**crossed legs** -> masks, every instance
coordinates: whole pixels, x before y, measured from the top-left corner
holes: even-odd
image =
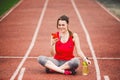
[[[39,56],[38,58],[38,62],[42,65],[47,68],[55,71],[60,73],[64,73],[65,69],[70,69],[74,68],[75,69],[79,66],[79,62],[80,62],[78,58],[74,58],[68,61],[65,61],[65,62],[61,64],[62,63],[57,60],[50,57],[43,56]]]

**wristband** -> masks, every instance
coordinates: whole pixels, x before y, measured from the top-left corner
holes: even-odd
[[[88,57],[86,57],[82,60],[87,61],[88,59]]]

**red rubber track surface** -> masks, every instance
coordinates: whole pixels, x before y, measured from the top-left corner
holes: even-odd
[[[45,13],[43,17],[42,23],[39,30],[37,38],[31,52],[30,53],[29,57],[33,57],[31,58],[27,58],[22,67],[25,67],[25,71],[23,76],[23,80],[97,80],[96,74],[96,70],[95,68],[93,59],[89,59],[93,62],[92,63],[89,67],[90,72],[88,76],[83,76],[81,71],[82,67],[80,64],[80,66],[77,70],[77,74],[73,76],[74,75],[66,75],[54,73],[53,74],[49,74],[45,73],[44,69],[37,61],[37,57],[40,55],[50,56],[50,36],[52,32],[56,32],[56,21],[60,16],[64,14],[68,15],[70,19],[70,23],[69,28],[74,32],[78,33],[78,34],[80,38],[80,44],[82,49],[86,56],[92,58],[91,52],[86,39],[85,33],[79,20],[74,9],[70,0],[49,0],[47,6]],[[23,2],[16,8],[4,19],[0,22],[0,80],[9,80],[15,71],[22,60],[24,58],[17,58],[19,57],[23,57],[26,53],[31,42],[37,26],[38,24],[39,19],[42,12],[45,1],[46,0],[23,0]],[[104,80],[104,76],[107,75],[109,76],[110,80],[119,80],[120,72],[120,66],[119,68],[120,60],[120,22],[119,22],[114,18],[110,15],[102,8],[96,3],[96,0],[74,0],[79,12],[88,31],[97,59],[100,71],[101,80]],[[18,78],[19,72],[15,78],[15,80],[19,79]],[[1,58],[3,57],[9,57],[7,58]],[[102,59],[102,58],[106,58],[107,59]]]

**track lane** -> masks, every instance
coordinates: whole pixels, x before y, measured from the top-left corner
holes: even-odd
[[[23,59],[22,59],[20,63],[11,77],[10,80],[14,80],[16,76],[17,76],[20,70],[28,57],[30,53],[34,46],[38,33],[41,26],[44,15],[44,13],[45,13],[48,2],[48,0],[46,0],[43,7],[42,11],[37,24],[35,31],[33,35],[32,40],[25,54]]]
[[[0,56],[19,56],[23,57],[23,56],[28,48],[28,47],[30,43],[34,32],[36,28],[37,23],[39,18],[39,16],[42,10],[44,1],[34,0],[23,0],[23,2],[16,8],[4,19],[0,22],[0,39],[1,37],[0,42]],[[10,78],[16,69],[22,59],[18,59],[14,58],[15,59],[9,59],[1,58],[0,61],[1,62],[0,65],[1,66],[0,71],[0,79],[5,80],[11,79]],[[31,4],[32,1],[32,5],[27,5],[30,4]]]
[[[120,52],[119,47],[118,43],[119,45],[120,36],[119,38],[120,23],[118,22],[106,12],[93,0],[86,0],[82,1],[78,0],[74,0],[78,8],[82,15],[82,17],[89,32],[95,49],[96,54],[98,58],[103,58],[105,57],[107,59],[98,59],[102,77],[102,80],[104,80],[104,76],[107,75],[110,77],[110,80],[119,80],[119,70],[120,69],[118,66],[120,61],[119,59],[120,55],[119,54]],[[47,10],[43,19],[43,23],[42,24],[34,47],[32,51],[31,52],[29,57],[35,57],[33,58],[28,58],[26,62],[24,63],[23,67],[27,68],[23,77],[23,80],[32,79],[39,80],[42,76],[42,80],[47,80],[49,76],[49,80],[73,80],[73,79],[77,80],[82,79],[86,80],[90,79],[92,80],[96,80],[95,74],[95,68],[92,64],[90,67],[90,74],[86,77],[81,75],[81,65],[78,69],[78,71],[77,75],[73,76],[67,76],[59,74],[47,74],[44,72],[44,68],[37,63],[36,57],[40,55],[44,55],[49,56],[49,37],[51,33],[52,32],[56,31],[55,27],[57,18],[63,14],[63,13],[68,15],[69,17],[70,15],[70,29],[76,32],[77,32],[80,37],[81,45],[82,49],[85,53],[87,55],[91,58],[91,54],[88,46],[86,40],[85,35],[82,29],[75,12],[69,1],[65,0],[57,1],[49,0],[49,2]],[[35,29],[34,25],[34,29],[32,28],[33,32],[32,31],[28,33],[22,33],[21,37],[23,37],[19,39],[24,39],[23,34],[27,34],[24,36],[29,36],[29,38],[27,37],[27,41],[22,44],[18,47],[22,47],[24,43],[25,44],[27,45],[23,47],[23,50],[18,50],[22,48],[13,48],[16,46],[14,45],[10,48],[11,43],[7,48],[6,42],[9,43],[13,41],[13,40],[16,41],[17,46],[18,44],[17,39],[10,38],[10,37],[14,37],[16,36],[11,29],[7,29],[11,31],[6,34],[5,33],[6,29],[4,28],[3,27],[6,25],[8,26],[12,24],[10,23],[8,25],[5,23],[11,22],[12,22],[15,26],[17,24],[14,23],[17,19],[13,18],[16,20],[12,21],[10,17],[12,16],[10,14],[1,24],[0,22],[0,27],[2,26],[2,30],[0,29],[1,30],[0,34],[4,35],[6,36],[0,36],[4,39],[1,40],[1,45],[5,47],[0,47],[1,51],[0,53],[3,53],[2,56],[23,56],[24,55],[24,51],[26,51],[28,46],[31,39],[32,38],[30,38]],[[21,58],[17,58],[17,60],[12,58],[8,59],[9,58],[3,58],[5,59],[0,59],[1,63],[0,64],[2,67],[0,70],[2,75],[0,75],[0,79],[4,79],[8,80],[9,79],[11,74],[17,66],[21,60]],[[24,9],[24,10],[19,10],[22,14],[22,12],[27,13],[26,11],[27,9],[28,13],[30,11],[31,13],[31,7],[33,11],[38,11],[37,14],[42,8],[42,3],[44,3],[44,1],[40,4],[39,2],[39,8],[37,4],[29,5],[27,4],[31,3],[26,0],[26,4],[21,4],[27,7],[25,11],[25,7],[22,6],[17,8]],[[31,18],[27,18],[30,20],[31,24],[32,22],[36,24],[38,20],[39,15],[35,15],[35,20],[33,19],[33,15],[34,14],[30,13]],[[23,24],[28,25],[29,21],[25,22],[25,20],[23,23],[18,23],[17,26],[18,25]],[[20,21],[25,19],[25,15],[24,17],[19,19]],[[26,31],[31,26],[33,26],[33,25],[29,25],[29,27],[26,27]],[[6,39],[7,35],[10,41],[8,42],[7,37]],[[8,66],[9,65],[13,64],[12,65],[14,66]],[[8,77],[4,75],[4,74],[8,75]],[[113,58],[114,59],[109,59],[109,58]],[[32,4],[34,1],[32,0]],[[8,55],[8,53],[12,53],[10,54]],[[21,27],[24,28],[25,26]],[[14,29],[17,30],[17,29],[18,28]],[[12,69],[12,70],[9,69],[13,68]],[[100,15],[101,17],[98,16]],[[11,52],[6,52],[9,51]],[[7,73],[9,72],[10,74]],[[18,75],[16,78],[17,79]]]
[[[119,50],[120,44],[119,46],[120,42],[120,36],[119,38],[120,30],[120,22],[117,20],[112,16],[96,3],[97,2],[93,0],[89,1],[91,0],[78,1],[80,0],[75,0],[77,5],[79,8],[79,10],[81,13],[83,20],[84,21],[89,32],[93,43],[93,46],[95,50],[97,57],[116,58],[120,58],[120,48]],[[100,79],[104,80],[104,75],[108,75],[110,78],[110,80],[119,80],[119,73],[118,75],[119,71],[116,69],[119,69],[119,67],[117,63],[115,62],[120,62],[120,60],[114,59],[112,60],[98,60],[99,66],[100,66],[101,76],[102,78]],[[77,3],[81,3],[81,5],[80,5]]]
[[[70,26],[69,26],[72,31],[77,32],[80,37],[81,45],[82,48],[86,55],[91,56],[89,48],[87,43],[86,40],[85,36],[84,31],[83,31],[76,14],[72,5],[70,1],[69,0],[63,1],[65,0],[58,1],[54,1],[54,2],[53,4],[53,0],[49,0],[49,1],[46,12],[44,17],[43,22],[40,29],[39,34],[36,41],[35,45],[32,51],[31,52],[30,56],[33,57],[31,56],[36,56],[36,57],[40,55],[43,55],[50,56],[50,49],[49,51],[50,47],[49,48],[50,40],[49,42],[51,33],[56,31],[56,21],[58,18],[60,16],[64,14],[68,15],[69,17],[70,15]],[[40,79],[40,77],[44,76],[42,75],[47,76],[42,78],[44,80],[48,79],[48,73],[47,75],[44,70],[44,69],[41,65],[40,66],[38,62],[35,67],[34,63],[35,64],[37,62],[33,62],[33,63],[34,67],[29,65],[28,67],[29,60],[29,58],[27,62],[25,62],[24,66],[27,66],[26,69],[34,69],[36,70],[35,68],[37,65],[37,71],[38,70],[36,74],[32,74],[33,72],[32,70],[29,72],[30,71],[26,70],[26,73],[23,79],[28,79],[33,77],[34,76],[35,79]],[[73,76],[69,77],[65,77],[65,75],[60,75],[60,73],[58,77],[58,74],[49,74],[50,77],[51,75],[52,77],[53,78],[49,78],[51,80],[56,80],[57,77],[57,80],[59,79],[63,80],[64,79],[69,79],[67,80],[72,79],[79,80],[79,78],[83,79],[87,79],[86,80],[92,76],[92,79],[95,80],[96,80],[95,73],[95,71],[92,75],[90,71],[90,75],[86,77],[82,76],[81,71],[81,65],[78,70],[78,74],[74,77]],[[94,66],[90,66],[91,71],[94,71],[95,70]],[[35,59],[31,59],[31,62],[35,60],[38,61]],[[30,74],[34,75],[33,76],[29,76],[29,74]],[[38,75],[39,73],[39,77]],[[38,77],[35,77],[36,76]]]

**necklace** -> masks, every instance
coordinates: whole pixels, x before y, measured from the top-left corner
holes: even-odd
[[[64,43],[68,41],[69,37],[69,33],[67,32],[64,34],[60,34],[60,41]]]

